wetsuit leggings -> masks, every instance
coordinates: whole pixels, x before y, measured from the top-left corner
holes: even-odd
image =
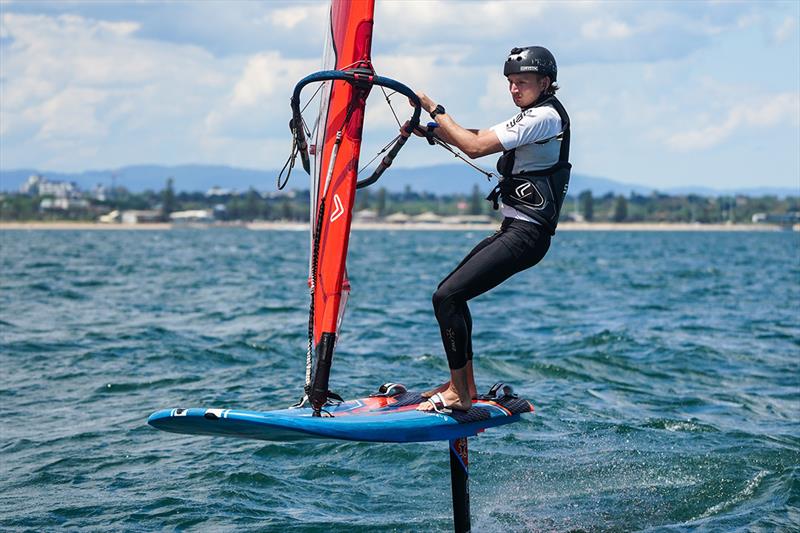
[[[450,369],[462,369],[472,357],[472,319],[467,305],[467,301],[495,287],[513,275],[538,263],[548,251],[551,239],[548,232],[535,223],[506,217],[499,230],[494,234],[480,242],[440,284],[433,296],[433,303]]]

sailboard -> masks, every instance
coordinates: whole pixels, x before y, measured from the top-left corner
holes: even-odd
[[[276,410],[263,412],[232,409],[178,408],[159,411],[149,417],[148,424],[164,431],[188,434],[234,437],[273,441],[320,439],[335,439],[374,442],[416,442],[448,440],[474,436],[486,429],[518,421],[521,415],[533,411],[533,406],[526,400],[513,396],[478,399],[469,410],[444,413],[416,411],[417,406],[425,400],[419,393],[403,392],[395,396],[380,395],[347,401],[326,408],[331,416],[315,417],[311,407]]]

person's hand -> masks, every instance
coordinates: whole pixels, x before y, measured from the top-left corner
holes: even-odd
[[[436,103],[429,97],[425,93],[421,92],[416,92],[418,97],[422,108],[429,113],[433,111],[436,107]],[[409,99],[409,103],[413,108],[413,103]]]
[[[419,126],[417,126],[413,131],[414,135],[415,135],[419,137],[424,137],[425,135],[424,130]],[[400,134],[403,136],[406,136],[406,130],[409,124],[409,121],[406,121],[403,125],[400,130]]]
[[[420,100],[422,108],[429,113],[433,111],[436,107],[436,103],[432,99],[422,92],[418,92],[417,95]]]

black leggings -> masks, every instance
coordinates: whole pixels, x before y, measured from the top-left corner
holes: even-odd
[[[548,251],[551,239],[549,234],[538,224],[506,217],[496,233],[480,242],[440,284],[433,296],[433,303],[450,369],[462,369],[473,356],[471,339],[472,323],[467,301],[495,287],[516,273],[531,267],[538,263]]]

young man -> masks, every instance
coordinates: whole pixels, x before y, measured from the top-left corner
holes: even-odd
[[[450,380],[424,394],[429,399],[417,409],[445,412],[449,409],[468,410],[477,395],[472,363],[472,321],[467,302],[500,284],[514,274],[537,264],[548,251],[569,181],[569,117],[556,96],[557,67],[554,56],[542,46],[513,48],[505,62],[504,71],[512,98],[520,112],[508,121],[483,130],[466,129],[456,123],[443,107],[423,93],[418,93],[422,106],[438,124],[436,135],[446,142],[457,147],[472,159],[503,151],[497,167],[503,178],[489,197],[505,216],[499,231],[480,242],[440,284],[433,296],[433,303],[450,369]]]

